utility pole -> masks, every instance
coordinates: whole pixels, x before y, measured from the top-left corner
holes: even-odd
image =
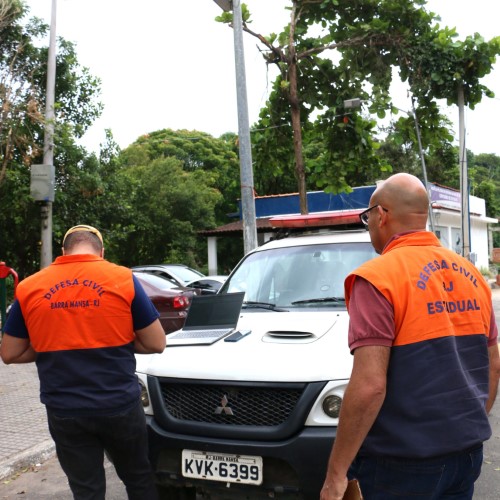
[[[412,96],[411,100],[412,106],[412,112],[414,120],[416,133],[417,137],[422,169],[423,173],[425,187],[429,195],[429,201],[430,199],[429,186],[428,184],[426,167],[424,154],[422,144],[419,124],[414,103],[414,99]],[[429,216],[429,221],[430,227],[432,232],[435,233],[434,215],[432,205],[430,201],[428,210]]]
[[[470,236],[470,220],[469,197],[468,169],[467,164],[467,158],[465,142],[465,130],[464,107],[464,92],[462,83],[460,83],[458,89],[459,126],[459,158],[460,180],[461,206],[461,228],[462,250],[462,256],[470,260],[471,255]]]
[[[44,147],[43,164],[53,166],[54,149],[55,95],[56,57],[56,14],[57,0],[52,0],[52,5],[50,31],[50,36],[48,56],[46,93],[45,129],[44,134]],[[52,201],[48,200],[41,203],[41,245],[40,268],[47,267],[52,261]]]
[[[246,254],[258,246],[257,239],[253,172],[247,95],[243,40],[243,27],[241,5],[241,0],[213,0],[225,11],[233,10],[233,25],[236,80],[239,138],[240,173],[241,191],[241,200],[243,227],[244,253]]]

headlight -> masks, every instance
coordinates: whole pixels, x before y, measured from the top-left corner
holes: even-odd
[[[341,396],[335,395],[328,395],[323,401],[322,406],[324,413],[328,416],[332,418],[338,418],[339,416],[342,400]]]
[[[150,406],[150,402],[148,393],[145,384],[139,378],[139,382],[141,390],[140,398],[142,403],[143,407],[147,407]]]
[[[344,380],[335,380],[327,382],[323,389],[316,399],[306,420],[305,426],[313,426],[336,427],[338,423],[341,405],[348,380],[342,379]]]

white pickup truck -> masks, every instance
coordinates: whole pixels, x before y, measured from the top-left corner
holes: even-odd
[[[156,477],[164,498],[175,499],[199,498],[214,499],[317,499],[325,476],[327,462],[336,432],[339,410],[352,367],[352,358],[347,345],[348,317],[345,305],[343,283],[347,274],[375,254],[367,232],[363,230],[320,231],[297,234],[268,242],[245,256],[230,275],[219,293],[246,292],[237,328],[251,332],[236,342],[219,341],[209,346],[168,346],[162,355],[137,355],[137,372],[143,391],[143,401],[148,422],[150,454]]]

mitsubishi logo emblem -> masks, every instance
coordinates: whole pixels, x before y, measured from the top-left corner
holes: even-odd
[[[229,401],[226,395],[224,395],[221,400],[220,406],[217,407],[214,412],[215,414],[219,415],[223,413],[226,415],[233,415],[233,411],[232,410],[228,405]]]

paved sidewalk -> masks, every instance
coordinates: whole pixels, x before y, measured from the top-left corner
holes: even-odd
[[[42,462],[54,454],[54,444],[48,430],[45,408],[40,401],[38,374],[34,363],[19,365],[6,365],[0,361],[0,481],[10,476],[18,470]]]
[[[39,382],[37,372],[34,363],[19,365],[5,365],[0,360],[0,481],[12,475],[19,470],[42,462],[52,456],[56,451],[48,430],[45,409],[39,398]],[[500,288],[494,287],[493,292],[493,300],[497,323],[500,327]]]

